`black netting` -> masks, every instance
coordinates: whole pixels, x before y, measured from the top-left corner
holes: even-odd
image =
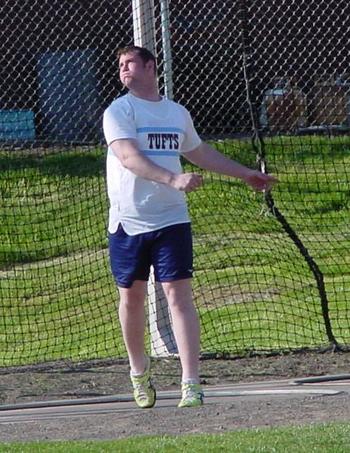
[[[191,110],[198,132],[222,152],[247,165],[275,174],[280,181],[271,194],[255,194],[236,181],[203,172],[206,183],[203,189],[188,196],[193,225],[195,262],[194,297],[201,318],[202,353],[237,355],[308,348],[343,347],[349,344],[350,241],[349,228],[350,99],[349,52],[350,5],[345,1],[216,1],[208,2],[172,0],[169,5],[171,58],[164,40],[162,2],[155,2],[155,47],[158,55],[160,88],[165,93],[171,82],[175,99]],[[105,148],[101,124],[103,110],[123,91],[118,79],[117,48],[133,42],[133,14],[131,2],[125,1],[49,1],[2,2],[0,6],[0,145],[0,213],[0,366],[21,365],[66,359],[74,361],[126,356],[117,317],[115,285],[109,270],[106,231],[108,208],[105,184]],[[156,326],[152,322],[148,331],[150,349]]]

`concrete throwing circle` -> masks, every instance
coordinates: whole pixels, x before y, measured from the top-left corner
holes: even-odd
[[[64,417],[86,416],[119,412],[127,412],[140,410],[134,403],[132,395],[128,394],[69,400],[36,401],[0,406],[0,424],[20,423]],[[257,399],[268,398],[280,398],[301,397],[308,395],[332,396],[345,392],[350,393],[350,380],[335,379],[319,383],[316,379],[316,384],[307,378],[307,382],[300,380],[292,381],[286,380],[236,384],[204,387],[205,397],[205,404],[224,402],[237,398],[253,398]],[[158,391],[157,396],[157,402],[155,407],[176,406],[180,398],[180,391]]]

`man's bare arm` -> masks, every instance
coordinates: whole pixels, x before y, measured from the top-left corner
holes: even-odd
[[[168,185],[178,190],[189,192],[195,190],[202,185],[202,177],[195,173],[184,173],[176,174],[154,163],[144,155],[142,153],[138,148],[137,142],[132,139],[119,139],[109,144],[113,151],[120,161],[122,165],[136,175],[145,179]]]
[[[210,171],[224,175],[241,179],[255,190],[270,190],[272,186],[278,180],[271,175],[265,174],[259,171],[251,169],[227,157],[203,141],[200,146],[189,152],[183,154],[185,158],[197,166]]]

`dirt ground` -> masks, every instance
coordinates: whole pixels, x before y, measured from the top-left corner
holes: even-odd
[[[10,441],[54,439],[112,439],[145,434],[178,434],[203,432],[212,433],[230,431],[241,428],[313,423],[328,421],[350,421],[350,393],[341,393],[336,395],[298,395],[249,398],[235,397],[228,400],[212,400],[201,408],[185,409],[177,409],[175,399],[171,405],[154,407],[148,410],[140,410],[136,407],[120,412],[111,411],[91,416],[83,416],[79,415],[38,421],[22,424],[2,424],[0,431],[0,441]],[[79,366],[62,366],[58,369],[47,367],[40,370],[20,370],[11,373],[0,369],[0,405],[48,400],[85,398],[130,393],[129,373],[128,364],[124,362],[86,368]],[[201,365],[201,380],[205,386],[272,380],[300,378],[310,376],[349,374],[350,353],[331,352],[319,353],[308,352],[266,357],[256,357],[226,360],[202,360]],[[179,388],[180,376],[179,361],[174,359],[153,360],[154,382],[158,390],[173,390]]]

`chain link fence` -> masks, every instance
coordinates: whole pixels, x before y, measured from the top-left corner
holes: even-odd
[[[260,126],[274,132],[287,131],[308,127],[349,127],[349,91],[348,58],[349,6],[346,1],[328,2],[283,0],[277,4],[271,1],[229,1],[201,2],[172,0],[169,6],[174,98],[190,108],[201,135],[230,135],[251,130],[251,125],[243,66],[245,52],[250,70],[250,87],[259,112]],[[123,90],[117,78],[116,49],[133,42],[132,4],[128,1],[55,1],[6,1],[0,8],[2,47],[0,77],[2,88],[0,95],[1,116],[0,121],[2,141],[18,138],[24,138],[55,142],[94,142],[102,140],[100,123],[101,111]],[[160,4],[155,2],[156,43],[160,64],[160,78],[162,87],[162,45]]]

